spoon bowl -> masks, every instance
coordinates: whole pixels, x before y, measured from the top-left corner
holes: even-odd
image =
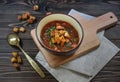
[[[24,51],[20,45],[20,39],[18,35],[14,33],[10,33],[12,34],[8,34],[7,39],[9,44],[13,46],[17,46],[19,49],[20,47],[20,49],[24,54],[28,61],[38,74],[43,78],[45,77],[45,74],[43,72],[34,60]]]
[[[7,38],[8,38],[8,42],[10,45],[17,46],[18,44],[19,42],[20,44],[20,37],[19,39],[18,35],[14,34],[9,34]]]

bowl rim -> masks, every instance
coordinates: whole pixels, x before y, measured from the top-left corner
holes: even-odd
[[[46,17],[49,16],[49,15],[48,15],[45,16],[40,19],[35,28],[36,29],[35,32],[38,42],[42,45],[41,46],[50,51],[58,53],[66,53],[74,50],[78,48],[81,44],[83,40],[84,35],[84,31],[82,26],[78,20],[71,16],[67,14],[59,13],[54,13],[50,14],[51,15],[58,14],[60,14],[65,15],[70,17],[77,22],[80,26],[82,35],[81,40],[77,45],[76,47],[66,51],[57,51],[52,49],[48,47],[43,43],[41,43],[41,42],[38,37],[39,37],[37,34],[37,29],[40,22],[42,20]],[[78,32],[77,29],[76,31]],[[40,36],[40,38],[41,38],[41,37]]]

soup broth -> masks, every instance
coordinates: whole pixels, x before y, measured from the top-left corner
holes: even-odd
[[[44,44],[49,48],[53,50],[58,51],[64,52],[70,50],[74,48],[78,45],[79,39],[78,33],[74,27],[68,23],[64,21],[54,21],[47,23],[43,28],[41,33],[41,37]]]

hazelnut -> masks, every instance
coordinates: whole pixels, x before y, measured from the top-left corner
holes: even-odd
[[[18,20],[22,20],[22,16],[20,15],[18,15]]]
[[[24,27],[20,27],[19,31],[23,33],[25,32],[25,28]]]
[[[17,63],[17,59],[14,57],[12,57],[11,60],[12,63]]]
[[[38,5],[34,5],[33,8],[36,12],[39,8],[39,6]]]
[[[12,52],[13,57],[17,58],[19,56],[17,52]]]
[[[13,66],[17,69],[21,68],[19,67],[21,66],[17,63],[13,63]]]
[[[18,33],[19,31],[20,30],[16,27],[14,27],[13,30],[13,32]]]
[[[17,58],[17,62],[20,64],[22,64],[22,59],[19,55]]]

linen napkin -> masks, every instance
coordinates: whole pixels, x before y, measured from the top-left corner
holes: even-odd
[[[116,53],[118,53],[118,52],[120,49],[117,47],[111,42],[106,38],[104,36],[104,31],[100,32],[97,35],[101,43],[99,47],[95,50],[85,55],[75,59],[57,68],[51,68],[48,64],[44,57],[43,56],[41,52],[38,52],[37,57],[36,55],[36,60],[48,70],[59,82],[88,82],[103,68]],[[73,13],[78,13],[80,15],[84,18],[89,20],[94,18],[95,17],[82,13],[81,13],[73,9],[72,8],[70,12],[69,13],[69,14],[75,12]],[[85,75],[90,75],[93,77],[89,77]]]

